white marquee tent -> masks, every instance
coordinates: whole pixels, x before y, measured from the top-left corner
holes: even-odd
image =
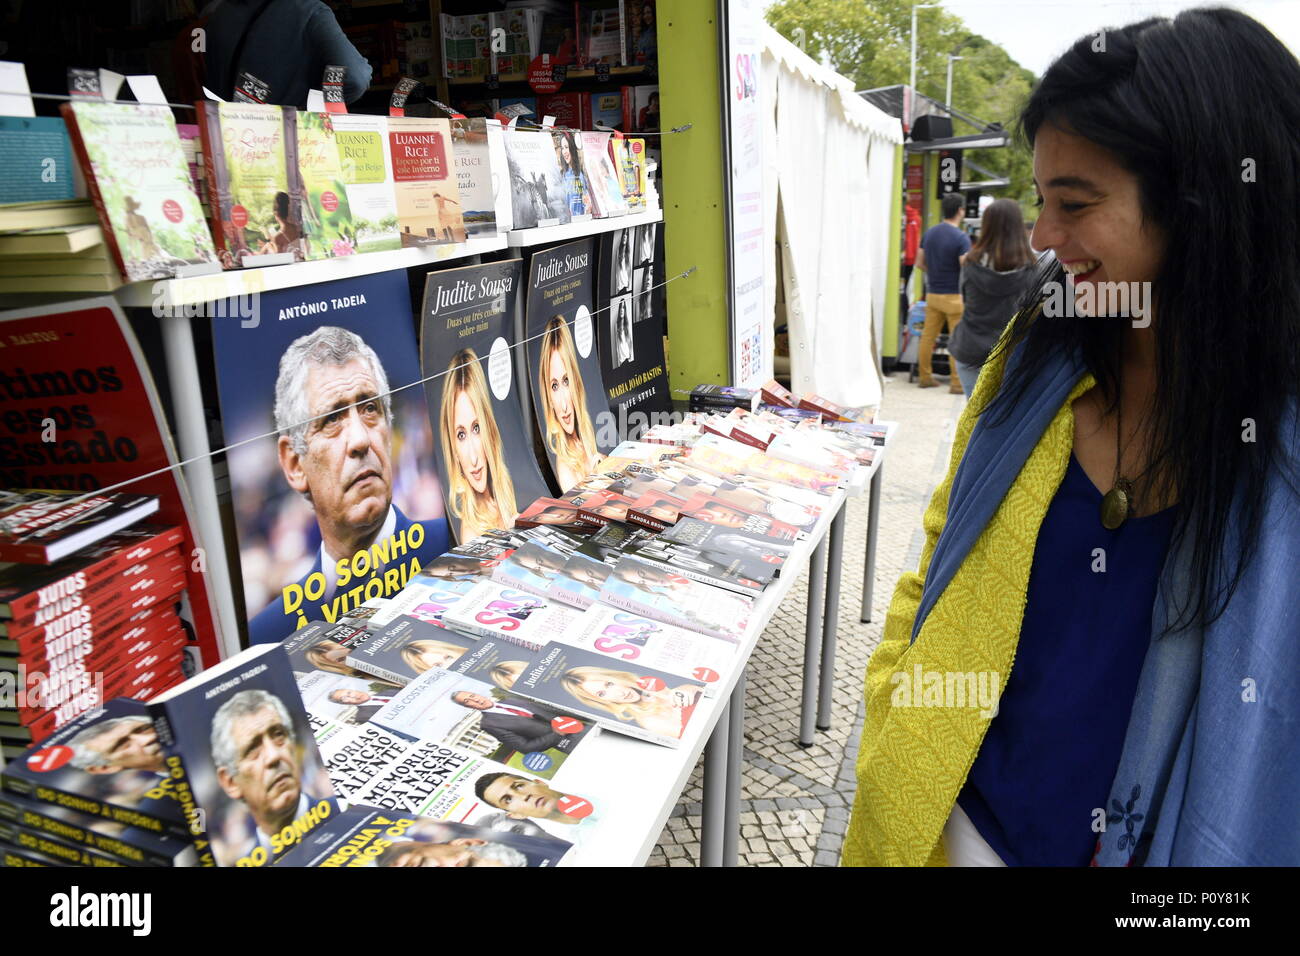
[[[879,358],[888,271],[898,266],[888,261],[892,193],[896,186],[896,147],[904,139],[899,121],[856,96],[851,81],[820,65],[770,27],[763,26],[762,99],[766,113],[763,144],[766,233],[776,237],[780,253],[790,340],[791,384],[795,392],[813,392],[844,405],[878,404],[881,394]],[[766,269],[766,315],[775,315],[777,269]]]

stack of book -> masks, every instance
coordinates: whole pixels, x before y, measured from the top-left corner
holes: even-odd
[[[109,291],[121,284],[120,274],[105,245],[94,204],[87,200],[72,199],[49,202],[0,204],[0,293],[91,291]]]
[[[52,565],[10,564],[0,569],[0,675],[19,691],[0,708],[0,741],[5,759],[17,756],[25,747],[44,741],[81,714],[116,696],[146,699],[181,681],[187,635],[175,608],[185,587],[186,560],[181,549],[183,537],[180,527],[144,524],[123,530]]]

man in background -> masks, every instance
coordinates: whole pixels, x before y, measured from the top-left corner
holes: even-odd
[[[915,265],[926,274],[926,316],[919,348],[919,388],[935,387],[932,371],[932,354],[938,335],[946,329],[950,335],[962,317],[963,305],[959,290],[961,258],[971,247],[971,240],[960,227],[964,213],[965,200],[961,194],[955,192],[944,196],[941,202],[942,221],[925,232]],[[960,382],[954,370],[950,377],[950,392],[962,394]]]
[[[324,69],[328,64],[347,68],[343,85],[344,98],[349,104],[362,97],[371,83],[372,67],[356,49],[338,23],[332,10],[320,0],[215,0],[202,9],[200,22],[205,32],[205,85],[224,99],[231,99],[242,72],[247,72],[270,87],[267,103],[306,109],[308,89],[321,89]]]

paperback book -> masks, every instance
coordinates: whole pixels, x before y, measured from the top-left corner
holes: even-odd
[[[561,642],[603,655],[613,662],[650,667],[702,684],[707,696],[714,696],[717,688],[736,666],[735,644],[718,640],[622,609],[598,603],[587,609],[577,624],[560,638]]]
[[[414,741],[422,740],[439,741],[468,753],[485,757],[550,780],[587,736],[592,724],[535,702],[529,701],[462,673],[442,669],[423,672],[372,717],[374,723]]]
[[[632,559],[623,559],[611,569],[600,590],[599,599],[604,603],[706,635],[735,643],[743,640],[753,615],[753,599],[732,591],[708,585],[677,573],[674,569]]]
[[[591,718],[607,729],[670,747],[678,747],[707,688],[704,683],[634,663],[615,661],[603,654],[557,642],[547,645],[534,657],[525,673],[515,681],[514,691],[580,716]]]
[[[398,684],[404,685],[428,670],[446,667],[460,657],[477,642],[474,632],[459,626],[447,611],[438,624],[409,616],[402,616],[382,627],[361,644],[350,649],[347,660],[350,665],[364,672]],[[456,624],[457,630],[453,631],[446,626],[450,623]],[[462,602],[470,600],[472,593],[462,598]]]
[[[555,867],[572,847],[570,842],[543,835],[531,835],[456,822],[392,813],[357,805],[326,822],[280,860],[277,866],[334,868],[351,867]]]
[[[490,639],[506,641],[534,651],[554,639],[575,623],[579,613],[573,608],[551,603],[530,593],[491,582],[479,584],[445,615],[444,620],[456,629]]]
[[[189,170],[170,107],[73,100],[60,107],[103,227],[104,239],[127,281],[172,277],[185,267],[216,261],[217,255]]]
[[[440,117],[388,117],[388,134],[401,242],[403,247],[462,242],[467,240],[455,170],[449,121]]]
[[[52,564],[83,548],[90,546],[143,519],[158,510],[160,500],[154,495],[104,494],[42,490],[0,491],[0,560],[34,564]]]
[[[158,742],[164,749],[164,766],[187,810],[203,810],[195,820],[193,840],[201,862],[221,866],[267,866],[338,809],[336,798],[300,700],[288,657],[279,645],[258,645],[225,660],[149,703]]]
[[[305,254],[308,259],[322,259],[353,255],[358,251],[356,235],[346,187],[339,159],[339,151],[332,115],[325,112],[299,112],[296,120],[298,166],[302,190],[301,199],[302,222]]]
[[[399,249],[402,245],[399,229],[388,134],[387,117],[361,114],[333,114],[332,121],[342,177],[355,231],[357,253]]]

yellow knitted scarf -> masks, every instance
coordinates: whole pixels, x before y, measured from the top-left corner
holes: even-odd
[[[1006,353],[1002,349],[985,367],[960,419],[947,474],[930,501],[922,522],[927,535],[918,571],[901,575],[888,610],[881,642],[868,663],[865,684],[866,711],[857,764],[858,789],[843,853],[842,865],[947,865],[940,837],[987,729],[990,717],[978,706],[894,706],[896,686],[916,674],[988,674],[1000,695],[1011,672],[1027,594],[1027,586],[1039,528],[1067,468],[1073,444],[1073,401],[1096,384],[1086,373],[1054,417],[992,518],[931,610],[913,645],[909,641],[929,565],[944,524],[952,482],[980,410],[993,397],[1001,381]]]

